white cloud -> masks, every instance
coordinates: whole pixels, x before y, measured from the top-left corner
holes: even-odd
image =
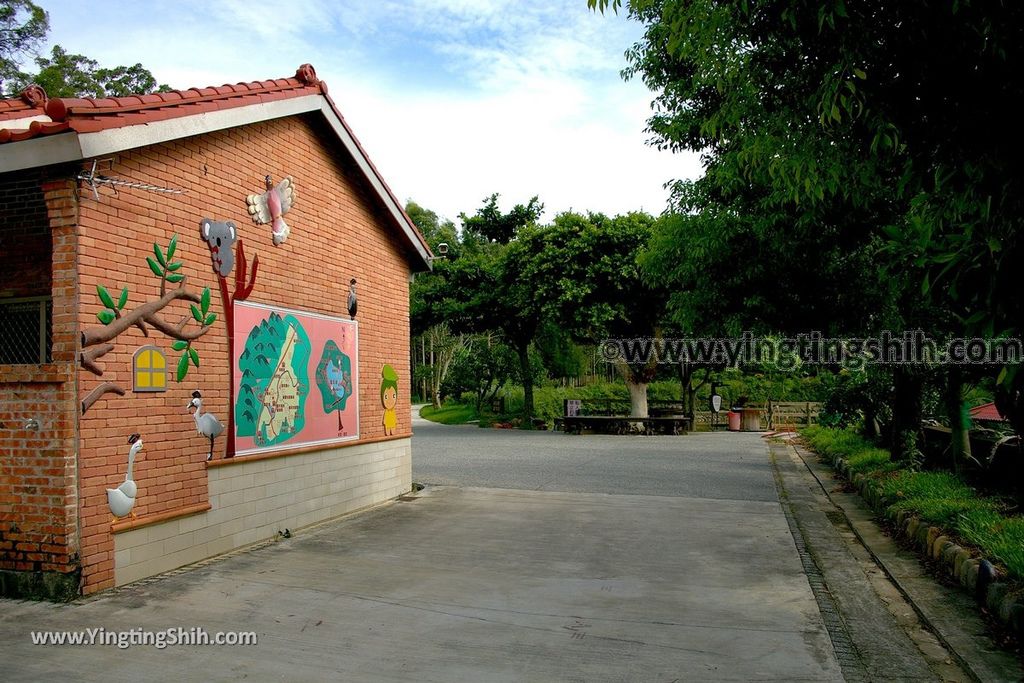
[[[651,96],[639,82],[623,83],[617,74],[624,65],[623,51],[639,37],[641,29],[620,17],[595,15],[587,10],[585,0],[559,0],[510,3],[506,0],[391,0],[338,2],[309,0],[264,5],[236,0],[214,3],[191,0],[145,4],[44,2],[52,17],[52,40],[107,65],[141,62],[162,81],[179,88],[289,76],[300,63],[311,62],[399,199],[410,198],[454,220],[460,211],[471,213],[493,192],[501,192],[504,204],[526,201],[537,193],[547,206],[547,217],[568,208],[618,213],[641,208],[656,214],[665,207],[664,181],[697,175],[701,170],[696,155],[671,155],[646,147],[644,128]]]

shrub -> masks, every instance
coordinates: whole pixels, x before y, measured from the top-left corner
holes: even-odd
[[[852,473],[861,472],[877,479],[890,512],[906,511],[920,517],[925,523],[942,527],[955,533],[963,542],[976,546],[985,555],[1002,563],[1011,575],[1019,579],[1024,577],[1024,518],[1018,515],[1007,515],[1000,500],[983,496],[951,472],[920,472],[902,469],[898,463],[891,463],[888,451],[878,448],[849,429],[831,429],[815,425],[802,430],[802,435],[817,452],[827,456],[845,458]]]

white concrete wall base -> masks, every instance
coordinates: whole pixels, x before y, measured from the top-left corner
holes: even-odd
[[[411,487],[411,439],[402,439],[234,464],[209,469],[209,499],[212,509],[207,512],[115,534],[115,584],[120,586],[214,556],[270,539],[285,529],[299,529],[387,501],[409,491]]]

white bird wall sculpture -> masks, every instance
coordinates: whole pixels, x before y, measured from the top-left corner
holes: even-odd
[[[222,433],[224,428],[220,421],[210,412],[202,413],[202,406],[201,393],[197,390],[192,393],[192,399],[188,405],[187,409],[195,408],[194,419],[198,433],[203,436],[209,438],[210,442],[210,450],[206,461],[211,460],[213,455],[214,439]]]
[[[130,449],[128,459],[128,465],[125,480],[117,489],[106,489],[108,500],[108,505],[115,520],[131,514],[134,519],[133,509],[137,493],[137,486],[133,478],[133,468],[136,457],[143,447],[143,442],[138,434],[134,433],[129,438]]]
[[[287,177],[275,186],[269,174],[265,178],[266,191],[261,194],[252,194],[247,197],[248,212],[256,224],[271,224],[273,241],[275,245],[280,245],[286,240],[289,234],[289,229],[282,216],[289,211],[295,199],[295,193],[292,177]]]

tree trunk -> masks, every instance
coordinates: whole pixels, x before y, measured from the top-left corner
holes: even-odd
[[[680,399],[682,403],[683,413],[692,417],[694,411],[693,398],[695,392],[691,390],[692,385],[693,367],[688,363],[680,363]]]
[[[898,367],[893,372],[894,388],[892,399],[892,412],[893,416],[889,444],[894,461],[906,462],[914,460],[918,453],[917,435],[920,429],[922,406],[921,398],[922,387],[921,379],[908,370]]]
[[[630,417],[648,417],[648,402],[647,395],[648,383],[635,381],[635,378],[631,376],[626,376],[626,383],[630,397],[631,410]]]
[[[529,344],[516,347],[520,365],[520,370],[521,380],[524,391],[524,404],[523,411],[525,419],[532,419],[534,412],[533,379],[529,356]]]
[[[951,431],[951,455],[955,472],[959,472],[960,465],[963,459],[971,456],[969,424],[965,411],[962,392],[963,388],[963,377],[960,369],[955,364],[948,367],[945,397],[945,407]]]
[[[862,435],[872,440],[879,438],[880,433],[877,408],[873,401],[865,400],[863,407],[864,421],[862,427]]]

